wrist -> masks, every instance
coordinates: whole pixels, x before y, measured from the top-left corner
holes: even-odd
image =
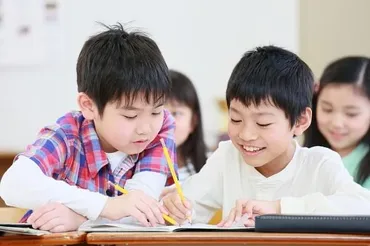
[[[113,212],[112,205],[113,199],[114,198],[110,197],[107,199],[102,211],[101,210],[100,217],[101,217],[111,220],[112,220],[113,215],[112,210]]]

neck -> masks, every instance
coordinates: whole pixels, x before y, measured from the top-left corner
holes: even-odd
[[[337,149],[331,148],[339,154],[342,158],[350,154],[358,145],[359,144],[355,145],[345,148],[339,149]]]
[[[262,174],[263,176],[268,177],[272,176],[282,171],[289,163],[292,159],[293,158],[296,146],[295,142],[293,141],[289,146],[286,151],[279,156],[277,157],[273,160],[260,167],[256,167],[256,170]]]

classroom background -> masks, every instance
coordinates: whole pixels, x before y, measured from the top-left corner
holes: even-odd
[[[77,92],[75,68],[78,54],[85,40],[91,35],[104,29],[98,22],[110,25],[120,22],[131,30],[137,29],[148,33],[158,44],[166,60],[168,67],[183,72],[193,81],[200,97],[207,145],[214,149],[226,129],[226,114],[224,96],[228,79],[233,68],[244,52],[256,46],[271,44],[281,46],[299,54],[312,69],[318,78],[328,62],[345,55],[370,55],[370,35],[368,31],[370,0],[286,0],[282,1],[270,0],[141,0],[134,1],[124,0],[101,1],[97,0],[0,0],[0,6],[0,141],[0,176],[8,168],[15,154],[24,150],[25,146],[33,141],[41,127],[52,123],[66,112],[77,108],[76,98]]]

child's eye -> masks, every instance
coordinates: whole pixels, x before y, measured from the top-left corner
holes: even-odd
[[[351,118],[358,116],[358,113],[346,113],[347,116]]]
[[[162,110],[161,112],[153,112],[152,115],[156,116],[161,114]]]
[[[240,123],[242,121],[240,120],[236,120],[231,118],[231,122],[236,123]]]
[[[125,118],[130,119],[131,119],[131,120],[136,118],[137,116],[138,115],[133,116],[129,116],[123,115]]]
[[[181,116],[182,114],[182,113],[178,111],[175,111],[171,113],[173,117]]]
[[[332,111],[332,109],[322,108],[322,111],[326,113],[331,113]]]
[[[257,123],[258,126],[262,127],[266,127],[272,124],[273,123],[263,124]]]

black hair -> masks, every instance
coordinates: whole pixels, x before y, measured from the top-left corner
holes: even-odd
[[[368,99],[370,99],[370,71],[369,58],[360,56],[347,56],[334,61],[325,68],[319,82],[319,89],[315,94],[313,100],[313,112],[311,125],[305,134],[305,138],[304,145],[308,147],[319,146],[330,148],[330,144],[329,143],[318,129],[316,114],[317,106],[317,102],[321,92],[328,84],[335,84],[339,85],[348,84],[360,87]],[[368,177],[370,177],[370,153],[369,151],[361,161],[355,180],[360,184],[363,184]],[[368,131],[360,142],[370,145],[370,128]]]
[[[174,70],[170,70],[170,79],[172,83],[172,88],[171,92],[169,96],[169,101],[175,101],[181,104],[183,104],[190,108],[192,112],[192,121],[194,125],[193,132],[189,134],[188,138],[186,139],[184,143],[177,147],[177,152],[183,157],[190,160],[193,165],[196,172],[199,172],[200,170],[206,162],[207,156],[206,157],[207,149],[204,139],[201,111],[200,105],[197,93],[195,88],[193,84],[189,78],[184,74]]]
[[[313,73],[306,63],[300,59],[297,55],[291,52],[275,46],[263,46],[247,52],[244,55],[235,67],[228,82],[226,97],[227,105],[229,108],[231,100],[235,99],[241,102],[248,107],[252,103],[257,106],[262,102],[268,102],[284,111],[287,118],[292,126],[296,123],[298,119],[307,107],[311,107],[314,81]]]
[[[77,77],[78,91],[86,93],[96,104],[101,115],[103,114],[105,106],[109,102],[116,102],[120,103],[123,95],[127,105],[131,104],[139,94],[143,95],[147,103],[151,102],[156,103],[165,99],[169,92],[171,86],[168,73],[168,68],[162,55],[156,43],[150,38],[144,34],[139,32],[126,32],[121,23],[110,27],[106,26],[107,30],[89,38],[85,43],[79,55],[76,69],[77,71]]]

